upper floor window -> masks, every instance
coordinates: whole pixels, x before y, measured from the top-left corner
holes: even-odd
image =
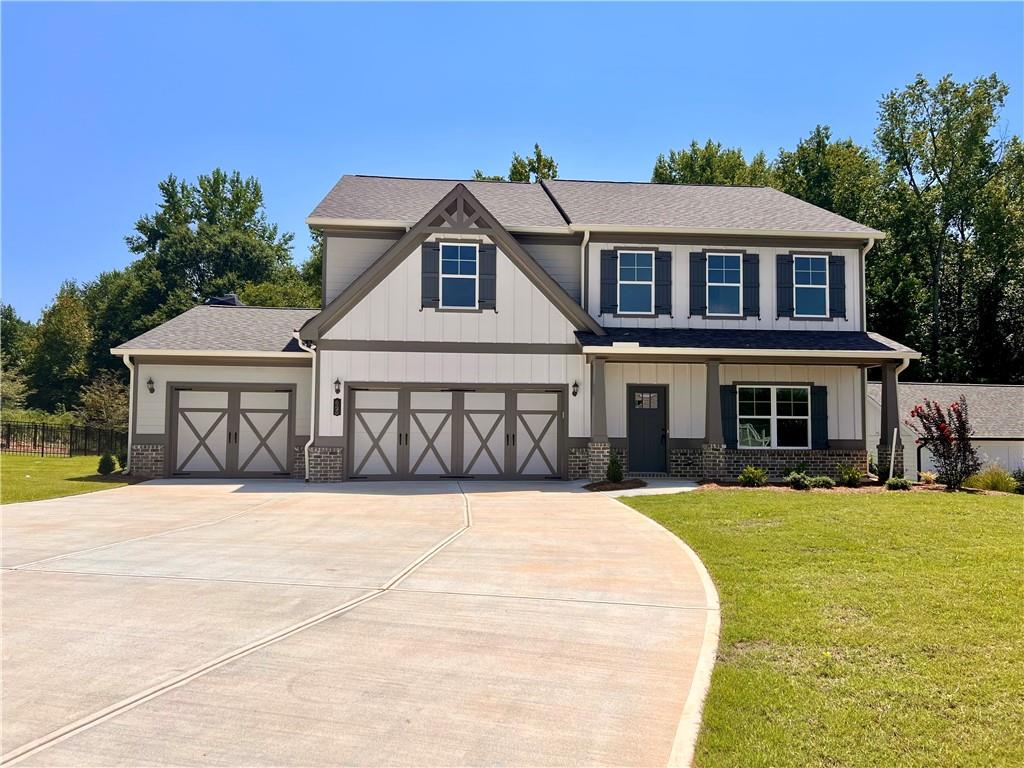
[[[708,253],[707,258],[707,275],[706,286],[707,314],[719,316],[742,316],[741,292],[742,276],[742,258],[740,254],[720,254]]]
[[[618,283],[618,312],[622,314],[654,314],[654,251],[620,251],[618,255],[619,266]]]
[[[738,412],[738,446],[742,448],[810,448],[810,388],[806,386],[738,386],[737,390]]]
[[[440,308],[476,309],[478,305],[478,244],[463,244],[441,243],[440,288]]]
[[[793,255],[794,281],[794,317],[829,317],[828,299],[828,256],[805,256]]]

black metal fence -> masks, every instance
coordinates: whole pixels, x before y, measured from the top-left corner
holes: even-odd
[[[0,451],[5,453],[47,456],[77,456],[98,455],[108,452],[116,456],[127,452],[127,431],[100,427],[19,422],[0,423]]]

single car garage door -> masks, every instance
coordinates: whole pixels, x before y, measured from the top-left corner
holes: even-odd
[[[174,385],[171,389],[171,474],[178,476],[236,477],[285,476],[291,473],[291,447],[294,431],[294,388],[253,385],[236,386],[216,385]]]
[[[378,479],[469,478],[555,478],[564,476],[565,388],[528,389],[497,386],[470,389],[451,387],[430,388],[414,385],[385,385],[348,388],[348,474],[351,479],[370,478]]]

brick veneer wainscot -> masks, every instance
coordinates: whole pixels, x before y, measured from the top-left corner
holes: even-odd
[[[842,464],[854,466],[865,474],[867,470],[867,451],[862,449],[790,450],[748,450],[730,449],[720,445],[706,445],[696,449],[675,449],[670,452],[669,463],[671,476],[727,482],[735,481],[740,472],[748,465],[767,470],[771,481],[781,481],[787,473],[796,469],[798,465],[805,465],[807,474],[835,476],[837,467]]]
[[[137,477],[144,477],[151,478],[164,476],[165,471],[164,465],[165,450],[163,444],[137,444],[132,446],[130,460],[130,475]]]

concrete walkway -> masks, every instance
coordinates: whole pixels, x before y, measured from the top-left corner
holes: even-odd
[[[717,638],[717,598],[698,561],[667,531],[605,495],[587,493],[570,483],[392,483],[310,486],[288,481],[162,481],[58,500],[5,506],[3,511],[3,763],[33,765],[658,765],[688,762]]]

